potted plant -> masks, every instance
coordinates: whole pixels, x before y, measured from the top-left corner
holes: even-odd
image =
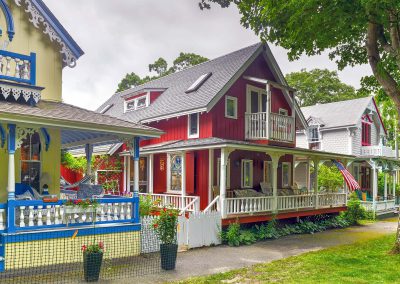
[[[87,245],[89,246],[83,245],[82,248],[83,254],[84,276],[85,281],[90,282],[94,282],[98,281],[101,268],[104,250],[104,246],[103,242],[98,242],[100,243],[93,244]]]
[[[65,207],[65,212],[66,214],[77,213],[82,213],[89,212],[91,213],[96,212],[96,208],[98,207],[98,202],[95,200],[85,199],[87,200],[78,199],[74,200],[70,199],[64,203]]]
[[[159,216],[154,220],[153,226],[159,237],[160,241],[161,265],[162,269],[167,270],[171,270],[175,269],[177,254],[178,247],[177,242],[177,228],[179,211],[175,209],[166,208],[164,207],[160,212]]]

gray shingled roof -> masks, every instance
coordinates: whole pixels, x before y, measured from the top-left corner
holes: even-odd
[[[24,104],[2,101],[0,101],[0,114],[6,114],[20,115],[29,122],[29,118],[35,119],[45,119],[51,122],[60,124],[68,122],[80,123],[84,122],[86,126],[95,128],[98,130],[103,128],[101,127],[108,127],[116,129],[120,129],[126,131],[133,132],[147,133],[152,136],[157,136],[163,133],[159,130],[143,125],[124,120],[95,112],[64,103],[41,100],[35,107]]]
[[[212,100],[244,65],[254,56],[256,52],[262,50],[262,44],[258,43],[223,56],[169,75],[114,95],[97,109],[98,112],[108,105],[113,105],[109,110],[104,113],[117,117],[136,122],[148,119],[162,117],[168,115],[206,108]],[[149,107],[139,110],[124,113],[124,105],[122,96],[139,91],[145,88],[167,88]],[[184,93],[200,76],[212,71],[212,76],[196,91],[189,93]]]
[[[324,125],[323,128],[331,128],[352,126],[357,124],[368,106],[371,103],[372,97],[367,97],[356,99],[336,102],[323,104],[318,104],[311,106],[306,107],[302,107],[301,109],[307,121],[311,116],[322,121]]]

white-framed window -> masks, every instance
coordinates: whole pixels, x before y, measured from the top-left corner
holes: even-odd
[[[193,114],[189,114],[188,117],[188,138],[198,138],[199,136],[199,113],[195,113]]]
[[[308,129],[308,135],[309,143],[313,143],[320,142],[320,134],[319,125],[310,125]]]
[[[231,173],[230,166],[230,159],[227,160],[226,178],[226,188],[229,189],[230,189],[230,171]],[[220,174],[221,164],[221,160],[219,157],[217,160],[217,185],[219,188],[220,184]]]
[[[41,163],[41,147],[40,136],[38,132],[34,132],[33,134],[29,134],[22,142],[20,150],[20,156],[21,178],[21,183],[29,185],[35,189],[40,192]]]
[[[124,112],[138,110],[149,106],[150,102],[150,96],[148,92],[147,94],[137,97],[129,99],[126,100],[124,106]]]
[[[242,188],[252,188],[253,186],[253,161],[251,160],[250,160],[245,159],[241,160],[241,182]]]
[[[273,175],[272,177],[273,172],[272,167],[272,161],[264,161],[263,178],[264,183],[268,184],[268,185],[272,186],[272,181]]]
[[[172,153],[167,155],[167,190],[171,192],[181,192],[182,190],[182,154],[174,153]]]
[[[237,119],[237,99],[236,97],[226,96],[225,99],[225,117],[228,118]]]
[[[279,114],[281,115],[288,116],[288,110],[287,109],[279,108]]]
[[[282,162],[282,187],[289,187],[291,184],[291,163],[289,162]]]

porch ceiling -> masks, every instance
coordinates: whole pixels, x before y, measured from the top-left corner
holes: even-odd
[[[334,153],[297,148],[289,148],[259,144],[243,141],[230,140],[218,138],[206,138],[202,139],[196,139],[176,141],[167,145],[162,144],[149,146],[141,148],[141,154],[150,154],[168,152],[199,150],[210,149],[229,148],[235,150],[242,150],[262,152],[273,152],[285,154],[290,154],[302,156],[313,157],[324,159],[342,159],[353,160],[357,157],[350,155],[346,155]]]

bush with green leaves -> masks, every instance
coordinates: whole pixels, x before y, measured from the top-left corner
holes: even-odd
[[[226,230],[221,233],[222,241],[230,246],[248,245],[259,241],[279,238],[285,236],[295,234],[311,234],[329,229],[346,227],[351,224],[341,216],[334,216],[322,215],[320,216],[315,216],[299,220],[299,222],[291,224],[281,224],[275,219],[273,219],[267,223],[254,225],[249,229],[241,229],[240,224],[237,222],[230,224]]]
[[[349,222],[350,225],[354,225],[358,223],[359,220],[365,219],[367,215],[366,211],[363,206],[362,208],[361,202],[355,192],[353,192],[350,196],[350,197],[347,204],[347,210],[342,213],[342,217]]]
[[[326,165],[323,164],[319,166],[318,173],[318,182],[319,186],[327,189],[331,191],[336,191],[343,186],[343,181],[344,183],[343,177],[339,170],[334,166],[330,167]]]

